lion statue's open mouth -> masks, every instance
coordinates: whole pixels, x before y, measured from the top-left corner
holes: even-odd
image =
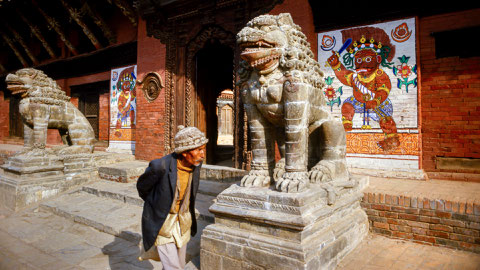
[[[27,87],[25,82],[21,80],[22,79],[14,74],[8,74],[6,79],[7,87],[8,90],[11,91],[12,95],[15,95],[22,94],[22,97],[24,97],[29,89],[29,87]]]
[[[249,63],[251,67],[257,69],[261,73],[268,73],[272,71],[278,67],[279,62],[280,54],[273,44],[272,44],[262,40],[255,42],[249,42],[241,44],[242,51],[240,57]]]

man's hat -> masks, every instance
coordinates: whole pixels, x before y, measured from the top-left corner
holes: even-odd
[[[192,150],[208,143],[208,139],[205,137],[204,133],[199,130],[198,128],[194,127],[185,127],[181,125],[177,127],[178,131],[174,138],[175,148],[175,152],[178,154],[190,150]]]

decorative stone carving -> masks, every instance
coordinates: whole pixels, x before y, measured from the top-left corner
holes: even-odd
[[[148,102],[152,102],[159,96],[161,89],[165,87],[162,80],[160,75],[158,73],[154,72],[150,72],[145,75],[145,76],[142,81],[137,81],[140,86],[141,84],[144,95]]]
[[[209,270],[238,269],[334,269],[341,259],[356,247],[368,233],[368,219],[359,202],[363,196],[362,191],[368,184],[368,179],[364,177],[351,179],[348,186],[341,186],[347,183],[335,185],[337,201],[333,204],[330,203],[329,192],[323,189],[310,189],[300,193],[286,193],[267,188],[246,188],[233,185],[217,196],[216,201],[209,209],[215,216],[215,223],[208,226],[203,230],[201,242],[201,269]]]
[[[340,260],[356,247],[368,233],[368,219],[360,204],[363,189],[368,185],[368,178],[349,176],[345,162],[345,134],[342,124],[331,116],[323,98],[322,85],[322,73],[299,26],[294,24],[289,14],[281,14],[277,16],[263,15],[253,19],[236,37],[242,49],[239,74],[243,100],[248,117],[253,158],[251,171],[241,180],[241,186],[233,185],[221,193],[209,210],[215,215],[215,223],[208,226],[203,230],[201,242],[201,269],[335,269]],[[274,142],[279,145],[282,159],[274,165]],[[275,187],[269,187],[272,177],[276,183]]]
[[[22,99],[20,102],[19,109],[24,125],[24,149],[15,155],[32,156],[47,156],[54,153],[46,149],[47,129],[50,128],[58,129],[64,143],[68,147],[58,148],[58,155],[64,156],[74,154],[91,153],[93,152],[95,137],[94,132],[90,124],[83,114],[70,102],[70,98],[60,88],[57,83],[42,72],[42,71],[30,68],[19,69],[15,74],[10,74],[6,77],[7,89],[11,91],[13,95],[22,94]]]
[[[277,16],[263,15],[254,18],[237,35],[237,42],[242,49],[240,68],[238,72],[240,77],[239,84],[248,118],[253,158],[249,174],[242,179],[241,185],[248,187],[269,186],[273,176],[277,189],[286,192],[298,192],[306,190],[309,186],[309,182],[313,183],[349,180],[345,162],[346,142],[345,132],[340,121],[334,120],[328,109],[321,89],[323,85],[323,74],[318,63],[315,59],[305,36],[298,25],[294,24],[290,14],[284,13]],[[274,150],[275,142],[279,145],[281,160],[275,164],[274,159]]]

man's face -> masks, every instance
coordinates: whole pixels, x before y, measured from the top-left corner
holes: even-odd
[[[122,89],[123,91],[128,93],[130,90],[130,81],[127,80],[123,82],[122,85]]]
[[[368,76],[378,68],[380,63],[382,59],[380,55],[378,55],[372,50],[367,49],[369,50],[362,50],[356,53],[355,56],[354,61],[355,59],[355,65],[357,73],[364,76]]]
[[[205,154],[205,150],[206,146],[204,145],[197,148],[181,153],[184,159],[188,164],[197,166],[198,165],[204,160]]]

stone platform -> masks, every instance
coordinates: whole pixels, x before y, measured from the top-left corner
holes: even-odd
[[[39,208],[41,212],[54,214],[76,224],[80,224],[100,232],[113,236],[120,242],[126,241],[135,244],[134,250],[136,250],[135,256],[139,255],[141,245],[141,220],[143,201],[138,195],[136,188],[136,182],[128,182],[112,181],[115,177],[125,175],[129,172],[138,172],[131,175],[143,173],[148,163],[143,161],[134,161],[108,164],[98,168],[106,173],[99,174],[99,178],[85,184],[80,188],[40,203]],[[192,238],[188,245],[187,252],[187,261],[194,261],[189,264],[189,269],[198,269],[195,265],[199,266],[200,244],[201,235],[204,228],[214,221],[214,216],[208,210],[218,194],[236,182],[231,177],[221,181],[201,179],[196,199],[196,215],[198,227],[198,234]],[[218,166],[211,167],[207,166],[201,174],[228,175],[232,169]],[[129,263],[136,265],[148,265],[148,262],[139,262],[129,258]],[[126,269],[138,269],[130,264]],[[128,166],[118,166],[118,164],[128,164]],[[152,261],[152,265],[159,265]]]
[[[61,158],[57,156],[51,155],[38,157],[20,156],[9,157],[2,166],[2,171],[0,171],[0,203],[12,210],[16,211],[29,205],[38,203],[45,199],[55,196],[93,180],[98,177],[98,167],[123,161],[133,161],[135,156],[129,155],[114,154],[103,152],[96,152],[92,154],[87,154],[73,155]]]
[[[71,193],[48,199],[39,208],[31,207],[12,213],[3,211],[0,203],[0,269],[96,269],[162,269],[161,264],[153,261],[138,262],[137,257],[140,251],[139,244],[139,232],[125,228],[132,224],[128,215],[132,211],[120,211],[139,203],[140,198],[132,190],[133,183],[116,183],[109,181],[97,181],[86,185],[78,192],[86,193],[96,199],[96,204],[89,200],[80,208],[74,209],[68,199]],[[387,238],[372,231],[363,241],[338,264],[337,270],[375,269],[456,270],[480,270],[480,254],[438,246],[415,243],[411,240],[393,239]],[[480,184],[448,181],[420,181],[377,178],[371,177],[370,186],[365,189],[365,193],[374,194],[382,193],[398,196],[402,195],[408,197],[433,195],[447,198],[458,197],[459,201],[477,200],[480,193]],[[206,198],[197,207],[200,213],[200,230],[212,222],[214,216],[208,210],[218,193],[236,183],[201,180],[199,190]],[[87,212],[93,212],[103,202],[110,202],[115,216],[123,217],[124,223],[121,218],[116,217],[100,222],[103,213],[90,214],[99,218],[86,223]],[[197,269],[199,265],[200,239],[195,238],[189,245],[189,257],[194,257],[185,269]],[[99,227],[116,228],[119,237],[85,224],[95,224]],[[232,254],[237,254],[230,244],[226,246]],[[64,210],[64,214],[55,214]],[[132,233],[120,233],[129,230]],[[246,239],[249,241],[262,239]]]
[[[309,190],[301,193],[283,193],[267,188],[244,188],[234,185],[222,192],[209,210],[215,214],[215,223],[204,229],[201,246],[201,266],[203,270],[218,269],[334,269],[340,260],[350,251],[358,245],[368,232],[368,221],[365,213],[360,207],[360,201],[363,195],[362,191],[368,184],[368,177],[351,178],[351,186],[337,189],[337,193],[335,202],[329,201],[329,194],[319,186],[315,185]]]

